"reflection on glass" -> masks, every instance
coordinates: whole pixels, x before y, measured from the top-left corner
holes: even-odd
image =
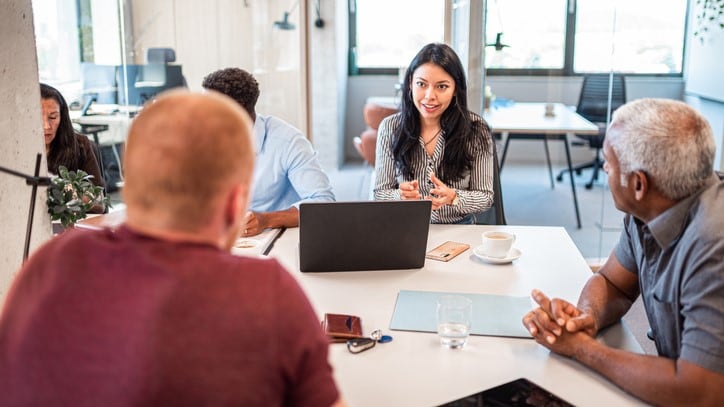
[[[682,64],[686,11],[687,7],[686,0],[641,0],[625,2],[605,2],[594,0],[580,0],[577,2],[574,68],[575,72],[604,72],[610,69],[619,72],[664,74],[682,72]],[[613,61],[610,54],[612,41],[614,42],[613,53]],[[615,20],[615,36],[610,23]]]
[[[445,1],[435,0],[366,0],[356,2],[356,18],[357,44],[356,55],[357,66],[361,68],[393,67],[406,66],[423,45],[433,42],[442,42],[444,34]],[[389,30],[394,26],[394,31]]]
[[[486,55],[486,68],[528,69],[563,69],[566,25],[567,0],[549,0],[545,1],[529,0],[488,0],[487,4],[486,21],[486,37],[488,43],[510,45],[505,47],[488,48]]]

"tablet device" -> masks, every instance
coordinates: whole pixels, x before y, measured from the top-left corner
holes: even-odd
[[[521,378],[483,391],[442,405],[441,407],[466,407],[489,406],[509,406],[516,407],[520,406],[549,407],[568,407],[573,405],[525,378]]]

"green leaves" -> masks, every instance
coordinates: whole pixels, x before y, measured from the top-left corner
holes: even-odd
[[[710,26],[716,27],[718,25],[720,29],[724,29],[724,22],[721,21],[724,16],[724,0],[696,0],[696,6],[695,15],[696,21],[693,34],[695,37],[699,37],[700,42],[703,44],[705,41],[705,37],[709,30]]]
[[[103,207],[110,207],[110,199],[104,195],[102,187],[97,186],[92,183],[93,176],[81,170],[73,171],[69,171],[65,166],[60,166],[58,176],[52,178],[51,184],[48,188],[48,195],[47,200],[48,212],[53,220],[60,220],[62,224],[66,228],[74,224],[79,220],[84,219],[94,205],[103,205]]]

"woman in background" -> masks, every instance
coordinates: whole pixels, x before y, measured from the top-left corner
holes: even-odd
[[[376,155],[374,197],[378,200],[402,199],[407,200],[428,199],[432,201],[431,223],[474,223],[474,215],[490,208],[493,202],[493,174],[492,139],[488,125],[480,116],[467,110],[467,87],[463,67],[456,53],[447,45],[434,43],[427,45],[415,56],[407,70],[402,89],[400,112],[384,119],[379,128]]]
[[[75,132],[70,117],[67,103],[59,91],[48,85],[41,83],[40,86],[44,136],[49,173],[58,174],[59,166],[64,166],[69,170],[82,170],[93,176],[92,182],[98,186],[105,187],[104,181],[100,174],[99,164],[93,151],[93,146],[88,138]]]

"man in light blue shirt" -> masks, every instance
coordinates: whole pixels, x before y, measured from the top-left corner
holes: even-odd
[[[255,106],[260,93],[258,82],[250,73],[238,68],[226,68],[212,73],[205,77],[202,83],[203,88],[220,92],[232,98],[245,108],[254,121],[254,132],[256,152],[256,165],[254,173],[252,197],[246,219],[247,223],[242,233],[243,236],[254,236],[268,228],[297,227],[299,223],[298,204],[305,202],[327,202],[335,200],[328,177],[319,164],[316,151],[301,131],[280,119],[272,116],[256,115]]]

